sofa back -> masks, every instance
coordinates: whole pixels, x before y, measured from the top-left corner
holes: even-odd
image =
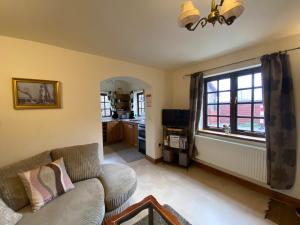
[[[63,158],[68,173],[73,183],[83,180],[100,177],[102,174],[102,168],[100,164],[98,149],[98,143],[92,143],[94,144],[79,145],[56,149],[51,151],[47,151],[32,157],[10,165],[0,168],[0,196],[9,207],[14,210],[17,211],[30,204],[24,187],[17,173],[19,173],[28,171],[50,163],[56,159]]]
[[[29,205],[29,200],[26,193],[25,189],[19,177],[18,178],[18,173],[24,172],[29,170],[34,169],[47,164],[51,162],[50,152],[47,151],[32,157],[10,165],[0,168],[0,195],[6,204],[13,210],[17,211],[26,206]]]

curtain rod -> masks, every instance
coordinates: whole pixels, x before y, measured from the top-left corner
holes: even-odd
[[[259,57],[254,57],[252,58],[251,58],[243,60],[228,64],[212,68],[201,71],[203,73],[213,70],[229,66],[238,64],[244,62],[250,61],[261,58]],[[286,49],[288,50],[280,51],[281,52],[288,52],[296,50],[300,50],[300,47],[295,47],[297,48]],[[192,75],[184,75],[184,77],[189,77]]]

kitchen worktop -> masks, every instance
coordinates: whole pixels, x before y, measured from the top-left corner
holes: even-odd
[[[145,122],[144,118],[128,119],[120,119],[106,118],[102,118],[102,122],[104,123],[116,121],[123,122],[127,122],[139,124],[145,124]]]

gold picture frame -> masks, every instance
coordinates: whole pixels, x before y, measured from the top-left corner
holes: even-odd
[[[19,78],[12,78],[13,100],[15,109],[46,109],[61,108],[60,81],[44,80],[33,79]]]

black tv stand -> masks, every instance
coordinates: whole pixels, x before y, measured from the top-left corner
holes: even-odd
[[[163,142],[162,146],[163,156],[163,161],[169,163],[175,164],[184,167],[188,167],[190,164],[188,153],[189,146],[188,137],[188,127],[182,126],[163,126]]]

